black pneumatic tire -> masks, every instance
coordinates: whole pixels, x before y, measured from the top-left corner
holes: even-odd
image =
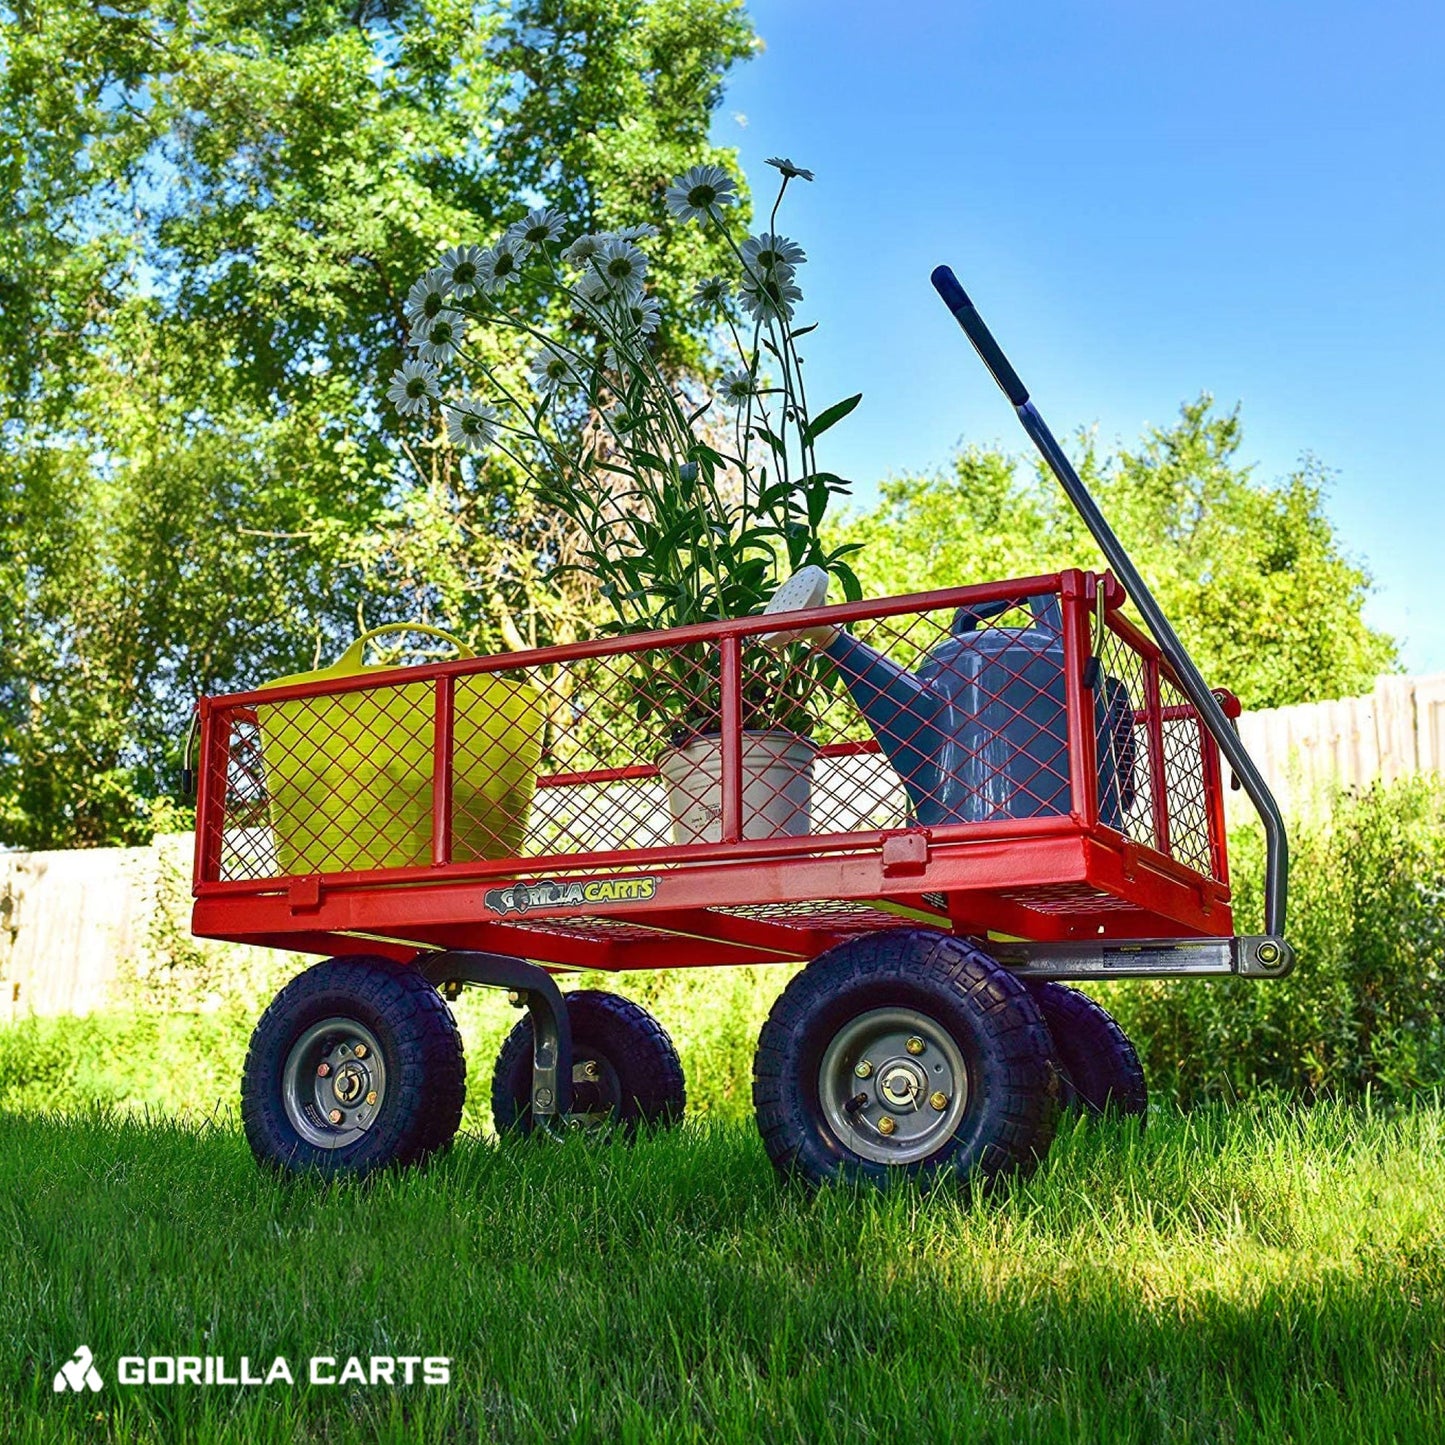
[[[243,1071],[241,1113],[247,1140],[258,1163],[290,1172],[363,1177],[387,1166],[418,1164],[448,1145],[459,1127],[465,1094],[465,1066],[461,1039],[451,1012],[434,988],[417,971],[382,956],[354,955],[321,961],[283,987],[254,1028]],[[349,1101],[326,1095],[327,1081],[319,1080],[317,1059],[326,1064],[329,1086],[338,1089],[348,1068],[356,1081],[358,1110],[341,1128],[330,1127],[327,1106]],[[361,1039],[372,1040],[363,1059],[359,1053],[334,1066]],[[369,1107],[367,1090],[375,1090],[376,1103]]]
[[[605,991],[579,990],[563,995],[572,1036],[574,1073],[572,1114],[634,1133],[639,1125],[667,1128],[681,1121],[685,1106],[685,1084],[680,1060],[669,1035],[650,1013],[635,1002]],[[533,1046],[531,1021],[525,1018],[510,1032],[499,1054],[493,1075],[492,1104],[494,1123],[499,1134],[530,1134],[534,1126],[531,1109]],[[595,1077],[587,1077],[588,1065],[596,1065]]]
[[[901,1176],[927,1181],[949,1174],[985,1185],[1008,1173],[1029,1170],[1050,1145],[1057,1121],[1059,1084],[1048,1030],[1033,999],[1020,982],[975,946],[934,930],[895,928],[850,940],[825,952],[789,983],[762,1029],[754,1065],[753,1094],[758,1127],[777,1172],[813,1184],[850,1179],[882,1184]],[[930,1116],[919,1092],[903,1113],[884,1102],[884,1085],[917,1067],[923,1091],[943,1081],[951,1092],[938,1091],[938,1115]],[[922,1047],[913,1063],[898,1046],[898,1020]],[[835,1072],[854,1096],[839,1112]],[[882,1137],[884,1111],[897,1113],[895,1137]],[[885,1162],[901,1139],[900,1162]],[[853,1112],[861,1094],[870,1097],[860,1113]],[[847,1040],[861,1039],[853,1053]]]
[[[1109,1110],[1124,1116],[1144,1117],[1147,1110],[1147,1090],[1143,1067],[1134,1046],[1111,1015],[1092,998],[1075,989],[1053,982],[1029,983],[1029,988],[1047,1023],[1062,1070],[1061,1097],[1064,1106],[1099,1115]]]

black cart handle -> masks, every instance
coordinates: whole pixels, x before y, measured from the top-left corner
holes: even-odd
[[[950,268],[941,265],[932,272],[931,282],[1016,410],[1016,415],[1085,523],[1139,611],[1204,724],[1244,786],[1263,823],[1266,837],[1265,913],[1267,933],[1284,948],[1288,874],[1288,844],[1282,816],[1266,782],[1216,698],[1156,602],[1141,575],[1037,409],[1019,377]]]
[[[1029,393],[950,267],[940,264],[931,274],[932,284],[964,331],[997,383],[1016,408],[1029,402]]]

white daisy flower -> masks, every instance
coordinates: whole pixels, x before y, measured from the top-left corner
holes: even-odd
[[[718,307],[726,301],[730,293],[730,283],[724,278],[715,276],[704,280],[698,284],[693,293],[694,304],[700,307],[709,309]]]
[[[666,202],[673,214],[683,221],[708,218],[714,210],[732,203],[736,198],[735,184],[723,169],[717,165],[709,164],[691,168],[676,179],[666,194]]]
[[[573,293],[582,300],[595,305],[607,299],[610,293],[606,279],[597,271],[590,268],[576,281],[572,288]]]
[[[574,266],[585,266],[602,248],[610,237],[605,234],[585,234],[576,238],[562,254],[565,261]]]
[[[456,245],[444,254],[435,270],[441,274],[445,285],[457,299],[466,299],[474,294],[480,282],[480,265],[483,253],[479,245]]]
[[[634,333],[644,336],[651,335],[657,330],[661,317],[661,306],[658,300],[652,297],[646,297],[632,302],[625,307],[624,316],[625,322],[630,325]]]
[[[409,291],[405,303],[405,311],[409,322],[414,326],[421,322],[428,321],[447,307],[449,289],[445,273],[441,267],[433,267],[417,280]]]
[[[500,413],[488,404],[466,397],[461,402],[443,402],[448,440],[455,448],[476,454],[484,453],[495,440],[499,431]]]
[[[801,178],[810,182],[814,180],[814,172],[794,165],[790,159],[782,157],[774,157],[766,159],[766,164],[774,167],[780,171],[786,179]]]
[[[749,370],[738,369],[725,374],[721,379],[719,385],[720,394],[729,405],[741,408],[756,394],[757,389],[756,380]]]
[[[545,344],[533,359],[530,365],[532,385],[541,397],[551,397],[563,390],[580,384],[581,379],[574,358],[549,343]]]
[[[619,237],[611,238],[589,264],[591,272],[601,278],[608,293],[629,302],[640,298],[648,264],[646,255],[634,244]]]
[[[791,320],[795,303],[802,299],[801,289],[792,283],[790,268],[778,268],[772,276],[748,275],[741,286],[739,294],[745,307],[758,320],[780,319]]]
[[[501,241],[484,252],[480,264],[481,288],[489,295],[494,294],[502,289],[514,279],[520,269],[521,253],[512,241],[505,237]]]
[[[789,238],[768,231],[748,238],[741,248],[743,259],[749,270],[754,270],[764,274],[776,273],[776,268],[786,267],[790,276],[792,270],[806,261],[806,254],[801,246]]]
[[[560,237],[563,225],[563,218],[554,208],[533,209],[523,220],[514,223],[508,230],[505,239],[522,255],[539,246],[555,241]]]
[[[644,338],[656,332],[661,318],[661,305],[654,297],[632,299],[614,298],[609,308],[617,342],[629,342],[633,348],[640,348]],[[611,370],[623,370],[619,352],[616,346],[608,346],[604,354],[604,366]]]
[[[616,236],[627,241],[638,242],[656,237],[659,233],[658,228],[650,223],[640,223],[623,227],[616,231]]]
[[[430,400],[439,396],[436,368],[424,361],[409,359],[393,373],[386,394],[400,415],[424,415],[430,410]]]
[[[428,322],[423,339],[417,341],[415,328],[413,334],[419,358],[434,365],[446,362],[459,352],[465,333],[465,321],[460,313],[448,310],[442,312]]]

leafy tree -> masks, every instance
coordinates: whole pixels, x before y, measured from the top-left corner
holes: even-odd
[[[1077,467],[1208,680],[1232,688],[1251,709],[1367,692],[1376,674],[1397,665],[1394,640],[1367,626],[1360,613],[1369,591],[1369,575],[1345,556],[1322,504],[1324,476],[1313,461],[1276,485],[1260,485],[1237,459],[1242,437],[1238,411],[1221,415],[1206,396],[1183,406],[1176,425],[1149,430],[1138,450],[1102,457],[1091,438],[1081,439]],[[840,531],[868,542],[855,561],[866,590],[881,595],[1100,564],[1097,548],[1050,473],[996,452],[969,449],[958,454],[950,474],[886,482],[877,509],[839,522]]]
[[[125,0],[102,8],[29,0],[0,11],[0,161],[9,212],[0,242],[0,841],[37,847],[133,840],[147,832],[147,800],[170,790],[190,700],[309,665],[364,624],[414,617],[442,621],[486,648],[565,635],[577,608],[541,584],[537,559],[558,541],[505,470],[459,463],[434,432],[399,419],[380,402],[385,379],[402,356],[404,292],[444,245],[493,236],[532,204],[553,203],[588,228],[655,220],[653,274],[664,297],[681,298],[717,261],[704,243],[669,226],[662,195],[674,173],[701,160],[736,165],[706,142],[723,74],[753,45],[738,0],[312,0],[282,7],[253,0]],[[677,370],[705,365],[705,335],[685,325],[659,338],[663,363]]]

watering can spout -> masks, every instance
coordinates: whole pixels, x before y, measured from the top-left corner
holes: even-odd
[[[884,755],[903,782],[915,812],[937,792],[939,763],[944,753],[945,735],[941,727],[948,709],[947,699],[911,672],[841,629],[822,649],[836,666],[854,703],[868,723]]]
[[[805,641],[822,650],[835,664],[856,706],[865,717],[886,758],[902,780],[915,810],[935,792],[945,739],[941,726],[948,707],[947,699],[919,677],[835,625],[827,624],[765,635],[761,641],[774,647],[794,641]],[[821,606],[826,600],[828,576],[820,567],[805,567],[780,586],[765,611],[769,614],[809,610]]]

